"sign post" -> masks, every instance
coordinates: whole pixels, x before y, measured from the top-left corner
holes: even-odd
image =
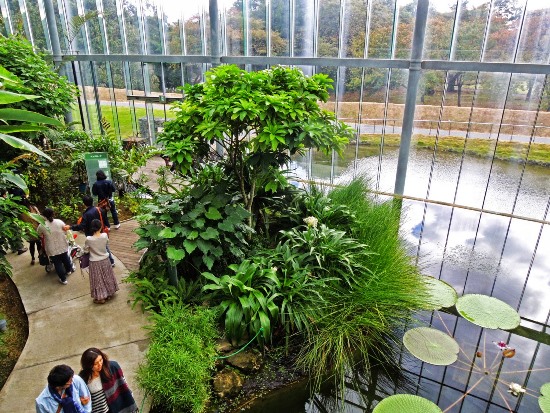
[[[107,177],[107,179],[111,179],[109,166],[108,155],[106,152],[93,152],[91,153],[85,153],[84,156],[85,164],[89,187],[91,188],[96,181],[97,180],[96,175],[97,170],[103,170]]]

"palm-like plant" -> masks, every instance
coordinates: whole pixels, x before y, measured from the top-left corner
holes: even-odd
[[[46,125],[55,126],[62,126],[62,123],[55,119],[29,111],[11,108],[1,108],[0,113],[0,140],[15,148],[34,153],[51,160],[49,156],[33,145],[20,138],[11,135],[11,133],[17,133],[39,131],[47,129]],[[0,271],[10,273],[11,268],[5,258],[5,251],[13,247],[14,239],[20,237],[26,225],[18,218],[21,212],[29,212],[8,198],[0,197],[0,221],[2,225],[0,233]],[[0,65],[0,105],[7,105],[29,99],[34,99],[38,96],[23,93],[28,92],[18,78]],[[28,193],[28,188],[23,178],[19,174],[12,172],[12,162],[0,162],[0,190],[4,191],[7,187],[16,186]],[[18,124],[9,124],[13,121]]]

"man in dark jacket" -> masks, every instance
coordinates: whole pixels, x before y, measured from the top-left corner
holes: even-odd
[[[118,215],[113,197],[113,193],[116,192],[116,188],[112,181],[107,179],[106,174],[101,169],[96,172],[97,181],[93,184],[92,189],[92,194],[98,196],[98,205],[105,200],[108,202],[112,216],[115,230],[116,228],[117,230],[120,226]]]
[[[91,228],[91,222],[95,219],[102,221],[106,227],[109,227],[109,223],[107,217],[106,211],[100,208],[93,206],[93,197],[86,195],[83,198],[83,202],[86,208],[82,215],[82,219],[78,224],[69,226],[70,225],[65,225],[65,230],[70,229],[74,231],[83,231],[86,236],[92,236],[94,232]],[[109,258],[112,265],[114,268],[114,259],[109,249],[107,249],[109,253]]]

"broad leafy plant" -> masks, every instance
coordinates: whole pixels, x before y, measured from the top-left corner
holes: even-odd
[[[255,204],[255,199],[261,187],[266,191],[274,192],[285,187],[288,183],[280,178],[279,168],[289,160],[289,156],[309,148],[316,148],[325,152],[336,150],[339,154],[352,137],[351,129],[336,119],[334,113],[322,110],[317,102],[326,102],[329,97],[328,89],[332,87],[332,80],[322,73],[307,78],[299,69],[279,67],[256,72],[246,72],[233,65],[216,67],[206,73],[206,82],[194,85],[185,85],[184,90],[185,100],[174,105],[176,119],[165,124],[166,132],[160,139],[168,149],[174,152],[176,163],[182,171],[187,171],[196,153],[202,154],[209,144],[215,143],[223,148],[224,154],[223,160],[228,176],[234,181],[245,208],[249,213],[249,226],[256,227],[256,219],[259,211]]]
[[[29,111],[17,109],[0,109],[0,141],[18,150],[39,155],[47,159],[52,159],[39,149],[24,140],[9,134],[14,132],[44,130],[49,125],[60,126],[60,121]],[[30,231],[29,226],[19,219],[21,214],[28,211],[8,196],[4,196],[0,196],[0,271],[10,273],[11,268],[5,257],[5,252],[15,247],[17,242]],[[19,93],[26,90],[18,78],[0,65],[0,105],[7,105],[11,103],[37,98],[37,96]],[[8,162],[0,162],[0,191],[3,195],[8,187],[16,186],[28,193],[28,187],[22,176],[13,170],[13,161]],[[10,125],[10,121],[17,121],[18,125]]]
[[[248,248],[245,236],[250,230],[246,224],[248,213],[242,206],[223,181],[223,176],[215,167],[201,170],[192,181],[192,186],[182,188],[180,192],[163,194],[158,196],[155,203],[144,206],[146,212],[139,217],[142,226],[136,231],[140,238],[135,245],[137,249],[148,248],[148,254],[160,255],[173,266],[177,266],[186,277],[194,277],[203,271],[210,270],[217,264],[229,263],[244,257],[244,253]]]
[[[237,344],[246,333],[252,338],[263,327],[263,334],[262,339],[268,342],[271,340],[272,320],[276,321],[280,310],[274,302],[275,296],[271,291],[275,276],[273,268],[262,268],[259,264],[244,259],[239,265],[233,264],[228,267],[234,274],[218,277],[206,271],[201,275],[211,282],[203,287],[203,291],[212,292],[212,298],[221,300],[218,307],[224,320],[226,335],[233,343]]]

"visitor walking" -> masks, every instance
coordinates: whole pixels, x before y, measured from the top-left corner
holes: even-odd
[[[81,355],[81,365],[82,369],[79,374],[89,388],[91,396],[93,413],[130,413],[138,411],[138,407],[124,377],[123,372],[119,364],[115,361],[110,361],[105,353],[96,348],[89,348]]]
[[[75,269],[71,259],[68,253],[68,242],[66,234],[66,226],[64,222],[58,219],[54,219],[54,211],[50,208],[45,208],[43,214],[46,219],[45,224],[40,224],[37,231],[39,235],[44,237],[45,250],[50,259],[53,263],[57,274],[59,278],[59,282],[65,285],[67,284],[67,275],[71,274]]]
[[[110,211],[113,219],[114,228],[117,229],[120,227],[120,221],[119,223],[118,213],[116,209],[116,205],[113,198],[113,193],[116,192],[116,188],[113,182],[109,180],[103,170],[97,170],[96,175],[97,180],[92,186],[92,194],[98,196],[98,201],[97,205]]]
[[[35,400],[36,413],[88,413],[92,412],[92,406],[90,402],[90,392],[83,379],[79,376],[75,376],[71,367],[67,365],[56,365],[49,373],[47,378],[48,384]]]
[[[93,199],[90,195],[86,195],[82,197],[83,203],[86,208],[81,217],[78,224],[69,226],[67,225],[65,229],[70,229],[74,231],[83,231],[86,237],[91,236],[94,234],[91,227],[91,222],[96,219],[104,223],[105,228],[109,228],[109,225],[106,212],[104,209],[93,206]],[[116,266],[115,265],[114,259],[109,249],[109,259],[112,267]]]
[[[107,234],[101,232],[101,223],[99,219],[94,219],[91,224],[93,235],[86,237],[84,248],[84,253],[89,253],[89,275],[91,295],[95,304],[102,304],[112,297],[118,289],[118,284],[111,265],[109,259],[108,242],[108,238]]]
[[[29,250],[31,257],[31,265],[35,265],[35,254],[40,253],[41,245],[41,241],[39,235],[33,236],[28,239],[29,243]],[[31,225],[36,232],[40,223],[33,218],[27,213],[21,215],[21,220]],[[39,211],[37,207],[33,205],[29,205],[29,213],[39,214]]]

